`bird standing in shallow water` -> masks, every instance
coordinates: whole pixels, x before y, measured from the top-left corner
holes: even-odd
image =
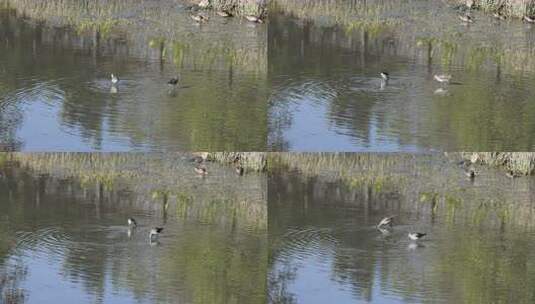
[[[194,14],[190,15],[191,18],[198,23],[203,23],[208,21],[209,19],[209,18],[205,16],[200,14],[196,15],[192,15]]]
[[[426,233],[412,232],[411,231],[408,235],[409,239],[414,240],[418,240],[422,238],[426,235]]]
[[[151,241],[158,238],[160,233],[163,231],[163,227],[154,227],[156,228],[152,228],[149,233],[149,237],[150,241]]]
[[[381,72],[380,75],[382,79],[382,80],[387,81],[390,79],[389,76],[390,75],[386,72]]]
[[[137,228],[137,223],[134,218],[128,218],[127,223],[128,221],[128,225],[135,228],[136,226]]]
[[[386,217],[381,220],[377,225],[376,227],[379,228],[386,226],[392,226],[393,224],[393,220],[394,216],[390,216],[392,217]]]
[[[472,168],[469,169],[465,171],[465,175],[470,179],[474,179],[475,178],[477,174],[475,170]]]
[[[180,78],[178,74],[177,76],[170,79],[167,83],[169,85],[177,87],[176,86],[178,85]]]
[[[112,74],[111,75],[111,83],[115,85],[116,84],[119,82],[119,79],[116,75]]]

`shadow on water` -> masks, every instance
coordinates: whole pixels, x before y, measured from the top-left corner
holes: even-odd
[[[196,176],[188,155],[118,154],[12,154],[2,156],[0,169],[0,302],[13,303],[79,303],[152,303],[156,302],[215,303],[265,303],[267,244],[266,234],[267,208],[265,200],[266,180],[262,174],[254,173],[238,176],[231,167],[209,163],[210,175],[203,179]],[[157,241],[149,242],[148,231],[155,226],[165,227]],[[129,228],[126,221],[127,217],[134,217],[139,225],[135,228]]]
[[[85,8],[76,1],[3,1],[0,5],[0,123],[0,149],[5,150],[48,151],[97,151],[210,150],[265,151],[267,129],[266,122],[267,105],[266,72],[266,26],[247,27],[237,17],[226,21],[214,15],[209,23],[200,28],[191,20],[185,6],[169,1],[112,1]],[[181,82],[173,94],[168,94],[168,80],[179,75]],[[119,83],[112,87],[110,80],[111,73],[118,75]]]
[[[369,151],[494,150],[525,151],[533,149],[533,129],[532,118],[535,114],[532,102],[535,61],[532,55],[535,45],[535,28],[516,20],[498,23],[490,17],[474,11],[476,22],[468,28],[460,24],[456,10],[439,1],[309,1],[277,0],[272,2],[268,40],[269,80],[273,89],[270,96],[269,123],[269,145],[271,150],[310,151]],[[451,84],[440,84],[432,78],[437,74],[452,74]],[[391,77],[387,83],[381,83],[380,71],[387,71]]]
[[[532,303],[534,295],[530,286],[535,283],[534,248],[535,237],[532,199],[535,187],[535,180],[531,177],[512,179],[506,177],[503,171],[478,167],[480,174],[473,183],[465,177],[463,169],[457,166],[455,161],[439,155],[363,154],[359,155],[329,154],[280,154],[268,180],[268,226],[270,247],[268,288],[270,303],[353,303],[357,302],[390,303],[424,302],[443,303],[501,302]],[[393,229],[382,232],[374,227],[383,217],[395,215]],[[427,236],[417,242],[410,241],[407,236],[409,231],[427,232]]]

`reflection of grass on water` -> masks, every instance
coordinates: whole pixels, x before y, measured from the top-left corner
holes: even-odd
[[[52,26],[66,26],[74,28],[79,34],[90,34],[97,39],[113,37],[118,35],[126,38],[130,45],[134,45],[133,51],[138,50],[146,52],[147,47],[159,49],[161,59],[170,59],[179,69],[185,63],[192,65],[200,64],[209,65],[219,61],[253,71],[263,73],[267,67],[266,56],[264,48],[263,37],[243,39],[243,35],[248,34],[244,28],[242,35],[234,35],[226,33],[224,28],[220,29],[220,35],[193,35],[184,30],[185,26],[192,24],[186,12],[178,9],[176,3],[168,1],[164,2],[160,5],[155,5],[153,1],[146,1],[124,0],[114,1],[100,0],[96,1],[78,0],[22,0],[18,1],[6,0],[0,0],[5,6],[16,9],[23,15]]]
[[[261,178],[255,175],[246,179],[240,178],[240,184],[234,185],[236,179],[224,178],[216,184],[208,185],[198,181],[192,169],[194,165],[174,157],[167,158],[149,154],[125,153],[102,154],[96,153],[17,153],[9,154],[5,153],[3,157],[15,161],[39,174],[43,173],[62,178],[73,178],[79,181],[82,187],[89,189],[101,189],[105,191],[116,191],[125,187],[129,190],[134,192],[140,200],[152,201],[156,204],[162,204],[162,209],[165,213],[171,204],[180,217],[192,217],[205,222],[213,223],[217,222],[234,224],[238,222],[261,229],[265,229],[267,222],[267,207],[263,199]],[[229,176],[234,176],[232,168],[219,168],[214,163],[212,170],[229,170]],[[242,153],[245,158],[248,153]]]

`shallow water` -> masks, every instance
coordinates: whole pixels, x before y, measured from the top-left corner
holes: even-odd
[[[530,176],[512,180],[505,177],[503,171],[480,168],[480,176],[473,182],[466,179],[461,168],[440,156],[413,156],[380,155],[362,156],[340,156],[356,166],[349,166],[343,160],[345,171],[342,178],[335,172],[337,168],[327,168],[312,176],[308,167],[288,171],[283,169],[269,177],[268,198],[270,253],[268,286],[271,303],[479,303],[501,302],[530,303],[535,299],[535,293],[531,287],[535,282],[535,222],[532,198],[535,181]],[[393,229],[382,233],[374,227],[384,216],[396,215]],[[416,243],[406,237],[409,231],[424,232],[428,235]],[[302,156],[296,163],[311,156]],[[322,158],[313,158],[316,163]]]
[[[292,0],[274,0],[269,26],[268,41],[269,78],[272,88],[269,113],[269,145],[272,150],[293,151],[394,151],[417,152],[438,150],[449,151],[473,150],[520,151],[534,149],[533,134],[535,65],[531,57],[535,48],[535,28],[516,20],[498,21],[480,12],[472,12],[476,22],[468,26],[461,23],[456,10],[441,1],[308,1],[306,6]],[[434,74],[452,74],[451,84],[441,84],[432,79]],[[386,83],[381,83],[380,71],[388,72],[391,79]]]
[[[57,160],[53,169],[46,164],[47,156],[26,155],[16,160],[1,163],[0,172],[0,302],[11,303],[241,303],[265,303],[265,290],[267,255],[265,205],[262,199],[266,179],[260,174],[249,173],[245,179],[234,174],[232,168],[209,163],[211,176],[201,179],[191,173],[191,163],[173,157],[149,156],[94,156],[92,162],[114,167],[114,158],[131,177],[115,179],[100,185],[73,176],[67,168],[75,168],[83,163],[80,158]],[[172,180],[165,179],[167,186],[159,182],[157,172],[164,175],[165,171],[158,167],[159,162],[172,169],[179,178]],[[148,231],[156,225],[165,228],[157,242],[148,242]],[[163,198],[154,191],[157,184],[168,191],[168,205],[162,204]],[[134,217],[139,225],[136,229],[129,229],[126,224],[127,217]],[[135,177],[134,171],[142,175]]]
[[[167,1],[156,7],[152,1],[128,1],[101,3],[103,12],[110,7],[110,16],[92,22],[104,24],[102,30],[85,29],[87,15],[73,17],[68,13],[86,12],[80,8],[60,10],[45,8],[43,12],[24,1],[14,2],[13,7],[0,9],[0,115],[0,145],[2,150],[43,151],[190,151],[207,150],[258,151],[265,150],[267,129],[266,122],[266,26],[252,26],[236,18],[225,20],[214,15],[209,23],[201,26],[191,20],[185,6]],[[182,81],[175,89],[166,84],[168,80],[179,73]],[[115,86],[110,83],[110,73],[118,75],[120,82]],[[108,30],[105,26],[109,20],[117,20],[117,25]],[[89,10],[89,16],[100,13]],[[50,1],[49,4],[70,2]]]

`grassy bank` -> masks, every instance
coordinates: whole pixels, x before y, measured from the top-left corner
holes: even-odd
[[[535,13],[535,0],[454,0],[455,3],[462,4],[473,3],[473,7],[477,8],[490,13],[499,12],[506,16],[518,17],[520,18],[526,15],[531,16]]]
[[[535,172],[535,152],[463,152],[461,153],[450,153],[450,155],[457,155],[466,160],[468,160],[473,162],[514,171],[516,173],[524,175],[533,175]]]
[[[208,0],[210,8],[217,10],[226,10],[238,15],[257,15],[261,14],[266,7],[267,1],[261,0]],[[199,4],[202,0],[190,0],[191,3],[195,4]]]

